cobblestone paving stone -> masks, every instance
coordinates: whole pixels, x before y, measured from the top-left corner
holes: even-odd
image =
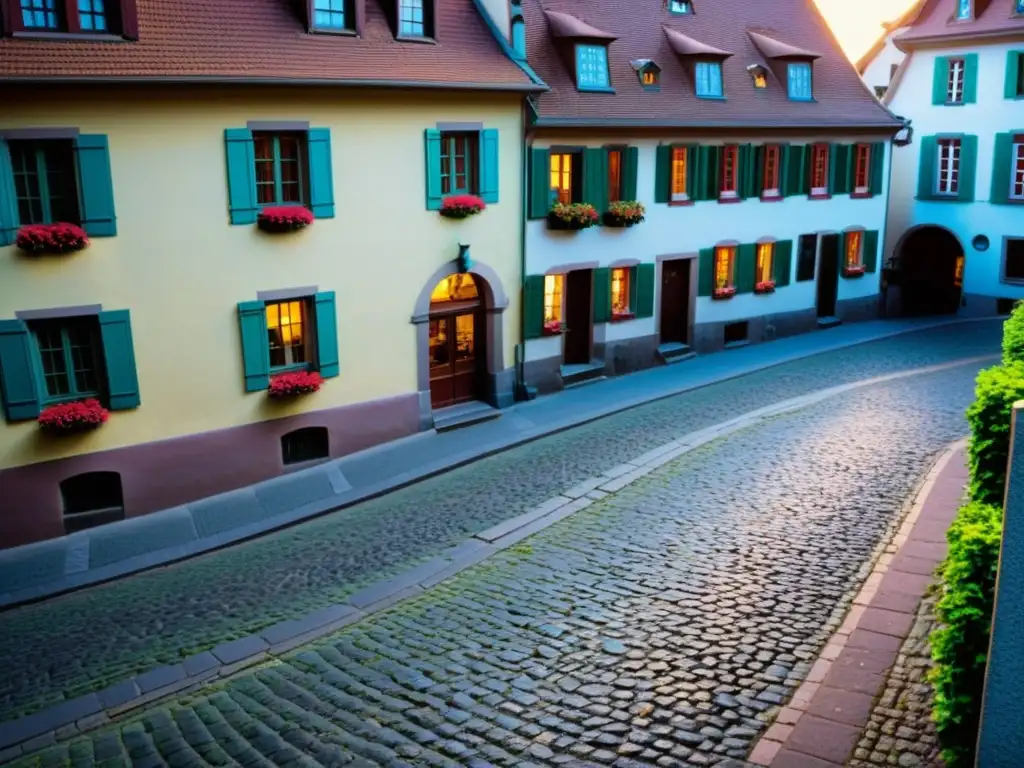
[[[903,768],[942,768],[945,764],[939,756],[940,749],[934,723],[931,719],[934,691],[925,678],[932,665],[928,637],[937,622],[934,613],[937,596],[933,594],[923,599],[915,623],[902,647],[886,682],[885,688],[871,715],[865,732],[854,753],[853,759],[848,763],[849,768],[875,768],[879,766],[899,766]]]
[[[224,551],[0,615],[0,721],[92,691],[154,666],[178,661],[183,656],[339,601],[368,583],[426,559],[480,531],[527,510],[567,488],[675,438],[769,404],[828,387],[884,374],[998,351],[1002,324],[997,321],[960,325],[920,332],[814,357],[639,407],[532,443],[397,492]]]
[[[842,619],[836,609],[851,599],[865,562],[896,524],[906,499],[944,445],[963,434],[976,366],[962,367],[865,388],[717,440],[406,603],[200,694],[148,710],[133,721],[66,742],[21,762],[27,765],[240,765],[478,766],[601,765],[630,766],[739,765],[759,732],[807,673],[822,644]]]

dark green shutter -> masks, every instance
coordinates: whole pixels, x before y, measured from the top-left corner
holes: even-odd
[[[654,310],[655,284],[655,263],[641,263],[636,267],[635,274],[637,284],[635,305],[633,309],[636,318],[648,318],[653,316]]]
[[[19,225],[19,216],[16,193],[14,185],[13,169],[7,142],[0,136],[0,247],[14,243]]]
[[[850,194],[852,187],[851,163],[855,162],[856,152],[855,145],[832,143],[829,150],[829,194]]]
[[[609,194],[608,187],[608,163],[607,150],[603,148],[589,148],[584,151],[583,164],[583,201],[592,205],[600,214],[607,210]]]
[[[775,242],[774,248],[773,261],[773,272],[775,281],[777,287],[785,287],[791,283],[793,240],[784,240]]]
[[[875,142],[870,145],[869,193],[873,196],[882,194],[884,183],[885,156],[886,146],[885,142]]]
[[[809,182],[807,164],[808,146],[794,144],[787,147],[785,185],[784,196],[788,197],[809,194]]]
[[[708,297],[712,295],[714,287],[714,268],[715,248],[701,249],[699,255],[698,290],[698,295]]]
[[[628,285],[629,289],[629,309],[635,314],[638,303],[638,270],[636,266],[629,269],[629,281]]]
[[[41,410],[38,383],[35,376],[36,360],[35,344],[25,323],[20,320],[0,320],[0,391],[7,420],[12,421],[32,419],[37,418]]]
[[[593,284],[593,323],[608,323],[611,313],[610,273],[608,268],[603,267],[594,269]]]
[[[702,157],[699,145],[693,144],[685,146],[686,156],[686,193],[687,197],[691,202],[698,199],[701,162]]]
[[[754,190],[755,182],[755,153],[753,145],[745,144],[738,146],[737,159],[738,163],[737,176],[737,194],[740,199],[745,199],[757,196]]]
[[[530,339],[540,338],[543,334],[544,316],[544,293],[545,275],[528,275],[524,281],[524,297],[523,306],[524,328],[524,339]]]
[[[963,102],[966,104],[973,104],[977,102],[978,59],[978,53],[970,53],[965,56],[963,96]]]
[[[622,195],[624,200],[629,201],[637,201],[638,187],[637,179],[638,175],[638,159],[639,151],[637,147],[629,146],[624,149],[623,157],[622,180]]]
[[[736,250],[736,262],[734,272],[734,283],[737,293],[750,293],[754,290],[756,279],[756,244],[740,244]]]
[[[949,61],[948,57],[936,57],[934,62],[933,77],[932,104],[937,105],[945,104],[947,97]]]
[[[550,155],[548,149],[530,148],[530,176],[528,218],[533,219],[542,219],[546,217],[552,206],[551,199],[550,172]]]
[[[1006,69],[1004,85],[1004,97],[1007,99],[1017,99],[1020,88],[1019,79],[1021,71],[1019,61],[1020,57],[1024,56],[1024,51],[1018,51],[1012,50],[1007,52]]]
[[[710,145],[701,145],[698,149],[698,164],[695,200],[717,200],[719,196],[720,162],[720,153],[721,147]]]
[[[758,145],[755,149],[753,155],[753,188],[752,197],[759,197],[763,195],[764,187],[765,154],[766,150],[765,145]]]
[[[245,387],[249,392],[262,390],[268,388],[270,367],[269,356],[269,344],[266,319],[265,304],[261,301],[246,301],[238,304]]]
[[[91,237],[116,236],[116,220],[108,142],[107,135],[78,135],[75,144],[79,177],[82,227]]]
[[[480,132],[479,151],[480,162],[479,171],[480,197],[485,203],[490,204],[498,203],[499,199],[499,134],[497,129],[485,129]]]
[[[310,128],[307,136],[310,176],[310,208],[315,218],[335,218],[335,209],[330,128]]]
[[[672,147],[667,145],[659,145],[656,147],[655,170],[655,180],[654,203],[667,203],[670,198],[671,172],[671,163]]]
[[[937,144],[937,136],[924,136],[921,140],[917,200],[930,200],[935,198],[935,183]]]
[[[124,410],[138,407],[141,403],[129,311],[125,310],[100,311],[98,318],[100,327],[109,399],[109,409],[114,410]]]
[[[424,133],[425,149],[425,197],[427,210],[440,210],[442,203],[441,162],[441,131],[434,129],[425,129]]]
[[[1011,171],[1013,147],[1013,133],[999,133],[995,135],[994,156],[990,197],[990,203],[1008,203],[1011,184]]]
[[[869,273],[873,273],[877,271],[878,259],[879,233],[876,229],[863,232],[862,251],[861,261],[865,267],[865,271]]]
[[[327,378],[338,376],[340,368],[338,341],[338,332],[335,294],[334,290],[315,294],[315,312],[318,371],[322,377]]]
[[[225,129],[225,135],[230,221],[232,225],[251,224],[256,222],[258,209],[256,194],[255,169],[255,156],[252,132],[246,128],[239,129]]]
[[[977,154],[978,136],[966,134],[961,137],[960,167],[957,200],[968,202],[974,201],[975,197]]]

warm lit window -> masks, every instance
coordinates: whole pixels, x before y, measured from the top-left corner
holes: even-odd
[[[722,153],[721,182],[720,189],[720,196],[724,198],[737,198],[738,190],[738,146],[734,145],[723,146]]]
[[[774,243],[762,243],[757,246],[757,252],[756,273],[755,282],[758,283],[768,282],[773,280],[773,267],[774,247]]]
[[[64,222],[80,224],[79,198],[72,141],[67,140],[10,140],[9,144],[20,225]]]
[[[696,95],[702,98],[719,98],[723,96],[722,68],[721,62],[696,62],[695,69]]]
[[[870,145],[862,144],[855,145],[854,172],[854,194],[866,194],[869,192],[870,180]]]
[[[763,67],[759,65],[753,65],[747,68],[752,77],[755,89],[763,89],[767,88],[767,70]]]
[[[43,383],[42,392],[44,402],[60,402],[100,396],[101,346],[98,319],[93,316],[41,321],[30,325],[38,352]]]
[[[762,194],[764,198],[777,197],[780,195],[780,168],[781,148],[777,145],[766,145],[764,149],[763,190]]]
[[[546,275],[544,282],[544,324],[561,323],[563,319],[563,289],[564,275],[559,274],[555,275]]]
[[[950,59],[948,63],[948,72],[946,102],[950,104],[956,104],[963,103],[964,91],[965,63],[964,59]]]
[[[576,63],[577,87],[582,90],[607,90],[610,86],[610,81],[608,65],[607,49],[606,45],[578,44],[576,48]]]
[[[787,67],[787,78],[788,96],[790,100],[809,101],[813,98],[811,64],[800,62],[790,62]]]
[[[309,342],[309,329],[307,319],[310,314],[307,299],[298,299],[283,302],[267,303],[265,309],[266,313],[271,369],[293,368],[298,369],[307,368],[311,362]]]
[[[827,144],[816,144],[812,146],[811,165],[811,176],[810,191],[812,195],[824,195],[828,194],[828,156],[829,148]]]
[[[1009,198],[1016,200],[1024,200],[1024,135],[1017,135],[1012,149],[1011,186]]]
[[[963,284],[963,278],[965,258],[964,255],[959,255],[956,260],[954,272],[954,287],[961,288]]]
[[[735,259],[735,247],[730,247],[722,246],[715,249],[714,274],[714,286],[715,290],[720,290],[732,287],[733,283],[733,271]]]
[[[550,157],[550,165],[551,189],[555,191],[558,203],[569,204],[575,201],[574,190],[578,187],[576,171],[578,167],[577,155],[573,153],[552,153]]]
[[[623,152],[621,149],[610,149],[608,152],[608,201],[611,202],[622,200],[623,189],[622,188],[622,174]]]
[[[939,139],[937,147],[938,155],[936,189],[936,194],[955,196],[958,192],[959,173],[961,146],[961,141],[957,139]]]
[[[255,157],[257,201],[258,205],[304,204],[306,197],[306,181],[308,174],[304,136],[299,134],[254,132],[253,136]]]
[[[671,201],[684,201],[688,200],[687,188],[687,148],[675,147],[672,149],[671,162]]]
[[[658,84],[656,71],[650,70],[644,70],[641,75],[641,81],[643,86],[653,86]]]
[[[845,262],[845,266],[850,267],[855,267],[861,265],[862,232],[858,231],[855,231],[846,233]]]
[[[956,20],[966,20],[970,18],[971,14],[971,6],[972,0],[957,0]]]
[[[343,30],[348,28],[348,24],[351,20],[346,17],[346,4],[349,0],[314,0],[313,7],[314,14],[312,26],[317,29],[332,30]]]
[[[476,161],[476,148],[479,143],[479,135],[475,133],[455,132],[441,132],[441,184],[442,194],[477,194]]]
[[[400,36],[417,37],[426,37],[431,35],[432,31],[426,15],[425,0],[399,0],[399,32]]]
[[[625,315],[631,313],[630,304],[630,284],[631,268],[615,268],[611,270],[611,307],[613,315]]]

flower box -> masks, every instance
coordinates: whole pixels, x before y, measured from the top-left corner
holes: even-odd
[[[848,266],[844,267],[842,273],[844,278],[857,278],[862,277],[865,273],[865,265],[857,265],[855,266]]]
[[[619,322],[634,319],[635,317],[635,313],[630,311],[622,312],[615,312],[613,311],[611,315],[611,322]]]
[[[562,322],[558,321],[544,323],[543,330],[543,335],[558,335],[564,332],[564,326]]]
[[[302,206],[279,206],[263,208],[259,213],[257,219],[257,224],[260,229],[269,233],[281,233],[299,230],[311,225],[314,221],[314,217],[311,211]]]
[[[585,203],[563,204],[557,202],[549,212],[547,218],[549,229],[574,231],[588,228],[597,224],[599,217],[597,212],[592,205]]]
[[[735,287],[730,286],[728,287],[714,289],[712,295],[712,300],[724,300],[731,299],[736,293]]]
[[[486,205],[480,197],[473,195],[453,195],[443,199],[440,211],[440,215],[446,218],[455,219],[463,219],[478,214],[486,208]]]
[[[770,294],[775,292],[776,284],[774,280],[757,282],[754,288],[754,292],[758,294]]]
[[[89,240],[85,230],[75,225],[67,223],[26,225],[20,228],[16,237],[16,246],[25,253],[34,254],[64,254],[82,250],[88,246]]]
[[[97,428],[107,421],[109,413],[96,399],[88,399],[83,401],[77,401],[53,405],[46,408],[39,414],[38,423],[42,429],[53,434],[66,434],[82,432]]]
[[[616,228],[627,228],[644,221],[645,211],[643,204],[637,201],[617,201],[610,204],[609,209],[603,214],[602,221],[605,226]]]
[[[318,391],[323,381],[319,373],[300,371],[299,372],[280,374],[271,378],[268,390],[269,397],[276,399],[290,398],[308,394]]]

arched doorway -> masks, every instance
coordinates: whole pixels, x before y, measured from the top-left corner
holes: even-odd
[[[897,253],[901,308],[904,315],[954,314],[959,310],[961,300],[965,252],[957,237],[943,227],[926,224],[905,234],[897,249]]]
[[[431,408],[436,409],[481,399],[485,396],[486,346],[487,340],[483,300],[475,278],[471,273],[455,273],[439,280],[430,296],[428,329],[429,341],[429,375]]]

